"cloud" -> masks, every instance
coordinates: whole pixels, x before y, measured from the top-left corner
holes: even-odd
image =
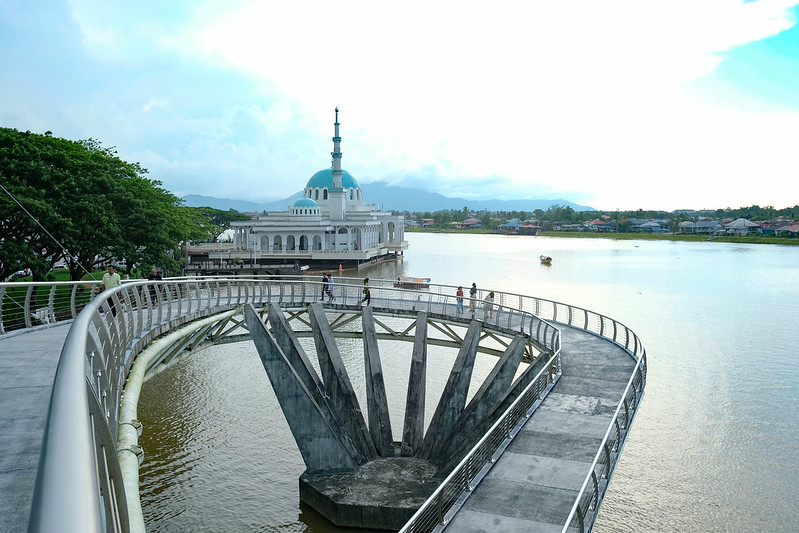
[[[736,88],[748,84],[745,67],[721,84],[715,76],[724,63],[743,56],[738,50],[784,32],[796,32],[796,0],[721,0],[652,2],[618,1],[403,3],[218,1],[121,4],[74,0],[58,10],[28,5],[23,11],[0,7],[0,51],[7,60],[0,73],[19,82],[0,88],[0,119],[4,125],[75,138],[95,137],[118,148],[121,157],[140,162],[177,195],[193,193],[263,200],[282,198],[302,188],[313,172],[330,165],[333,107],[341,108],[344,166],[363,183],[380,179],[467,198],[563,198],[604,208],[668,208],[751,203],[774,204],[797,195],[790,148],[799,129],[797,112],[769,101],[768,112],[753,104],[766,97],[750,89],[746,99],[736,96]],[[755,182],[790,180],[776,195],[773,188],[751,186]],[[781,91],[782,101],[799,100],[799,87]],[[777,70],[768,74],[773,85],[784,79]]]

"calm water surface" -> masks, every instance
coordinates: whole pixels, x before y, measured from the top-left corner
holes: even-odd
[[[796,531],[799,520],[799,409],[796,398],[799,370],[796,347],[799,342],[799,247],[695,243],[409,233],[411,246],[402,262],[380,265],[360,273],[375,278],[395,278],[402,275],[431,276],[434,282],[529,294],[579,306],[608,315],[628,325],[642,338],[648,354],[649,368],[647,390],[596,524],[596,532],[687,531]],[[298,478],[304,466],[253,346],[247,342],[212,348],[184,360],[146,383],[138,413],[146,428],[141,440],[146,453],[141,479],[145,515],[150,531],[237,531],[340,532],[298,501]],[[410,344],[382,352],[389,389],[394,433],[401,431]],[[433,358],[436,368],[428,373],[430,391],[440,390],[455,355],[441,348]],[[341,348],[348,365],[361,365],[361,345],[349,340]],[[363,373],[350,373],[362,399]],[[555,258],[551,267],[539,265],[538,256],[543,253]],[[475,373],[484,376],[492,364],[483,362]]]

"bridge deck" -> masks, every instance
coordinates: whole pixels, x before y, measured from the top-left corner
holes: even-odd
[[[41,447],[51,394],[52,385],[60,353],[70,325],[64,324],[0,338],[0,531],[11,532],[21,532],[27,529]]]
[[[609,342],[578,329],[560,325],[562,332],[562,377],[448,525],[447,529],[461,533],[493,532],[497,531],[535,533],[561,532],[635,367],[635,362],[624,350]]]
[[[613,344],[577,329],[561,325],[562,330],[563,376],[559,382],[450,524],[453,531],[560,531],[599,446],[635,364],[628,354]],[[27,527],[52,383],[60,351],[69,328],[67,324],[0,338],[0,531],[24,531]]]

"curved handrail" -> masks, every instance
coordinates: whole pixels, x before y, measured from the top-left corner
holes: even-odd
[[[0,337],[15,330],[5,325],[15,321],[17,329],[38,327],[31,311],[46,308],[46,316],[53,321],[74,320],[59,362],[42,450],[29,531],[46,531],[45,513],[58,518],[62,531],[66,522],[81,531],[94,530],[86,525],[85,513],[94,514],[98,504],[102,509],[100,531],[127,531],[124,492],[115,452],[120,391],[135,357],[149,341],[176,325],[252,303],[259,306],[274,301],[283,306],[308,305],[321,295],[323,284],[312,276],[216,277],[169,279],[153,284],[146,281],[128,282],[96,299],[99,282],[0,283]],[[488,326],[523,333],[556,356],[560,350],[560,333],[549,321],[580,328],[619,345],[638,360],[640,392],[645,381],[646,355],[640,339],[626,326],[606,316],[559,302],[519,294],[496,292],[493,317],[477,316]],[[447,319],[464,320],[455,313],[455,285],[433,285],[423,290],[395,289],[392,280],[371,279],[372,305],[389,302],[398,308],[422,311]],[[89,442],[95,481],[83,479],[80,491],[74,488],[76,478],[67,478],[61,470],[68,450],[84,454]],[[336,304],[354,306],[361,300],[361,278],[336,277]],[[63,506],[54,501],[71,491],[73,497],[96,504]],[[82,413],[76,427],[63,421],[73,419],[70,410],[80,404],[80,389],[84,389]],[[588,475],[580,498],[596,497],[600,493],[587,490],[591,480]],[[623,438],[609,439],[610,429],[605,440],[612,449],[623,444]],[[573,514],[589,515],[577,502]],[[559,358],[552,373],[551,384],[560,370]],[[466,472],[481,471],[469,462]],[[473,456],[486,458],[486,451],[473,452]],[[65,446],[67,434],[77,442]],[[112,312],[112,307],[126,311],[115,316]],[[465,477],[467,487],[476,478]],[[478,300],[489,291],[480,289]],[[628,401],[637,405],[640,395]],[[158,287],[151,299],[150,287]],[[16,313],[8,323],[9,313]],[[83,371],[83,380],[76,378]]]
[[[61,531],[128,531],[130,526],[125,501],[125,490],[117,456],[118,417],[123,386],[135,358],[148,342],[170,329],[185,323],[250,304],[261,306],[273,301],[284,307],[307,306],[321,296],[322,282],[303,277],[298,279],[208,278],[128,282],[97,297],[93,286],[94,299],[87,302],[72,324],[59,359],[42,448],[28,531],[48,531],[57,527]],[[393,288],[375,280],[371,283],[372,305],[411,312],[420,311],[449,320],[466,322],[470,317],[457,316],[455,296]],[[560,346],[558,329],[527,312],[496,304],[495,316],[485,321],[487,326],[520,334],[553,351]],[[336,305],[355,307],[360,302],[362,286],[339,281],[335,287]],[[29,295],[47,284],[24,284]],[[48,305],[55,308],[56,300],[50,295]],[[49,295],[59,292],[50,287]]]

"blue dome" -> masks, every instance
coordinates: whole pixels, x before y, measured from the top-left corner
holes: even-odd
[[[295,207],[318,207],[318,203],[312,199],[310,198],[302,198],[298,200],[292,205]]]
[[[333,171],[332,167],[327,169],[318,171],[311,177],[306,186],[308,188],[322,188],[333,189]],[[361,187],[358,182],[347,170],[342,170],[342,187],[352,189]]]

